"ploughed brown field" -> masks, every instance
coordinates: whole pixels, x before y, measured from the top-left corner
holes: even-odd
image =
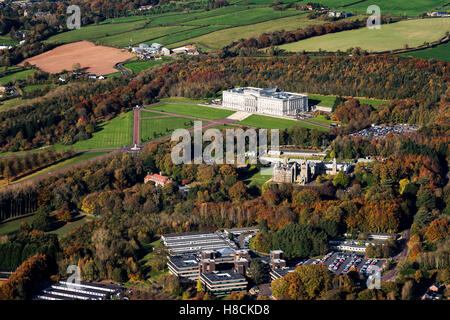
[[[59,73],[65,70],[73,70],[74,64],[79,63],[83,71],[99,75],[105,75],[119,71],[114,69],[114,65],[135,56],[124,50],[103,46],[98,46],[93,43],[86,41],[81,41],[60,46],[54,49],[33,57],[27,59],[19,64],[23,65],[27,62],[48,73]]]

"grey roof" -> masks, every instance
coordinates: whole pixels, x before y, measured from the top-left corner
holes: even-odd
[[[207,272],[201,274],[201,276],[205,278],[211,282],[222,281],[238,280],[242,280],[245,281],[246,279],[245,277],[238,273],[231,270],[226,270],[228,271]]]

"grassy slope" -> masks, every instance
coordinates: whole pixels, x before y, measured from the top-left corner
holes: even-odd
[[[98,42],[106,45],[123,47],[138,44],[167,35],[194,28],[191,26],[171,26],[169,27],[161,27],[147,28],[135,30],[119,34],[98,39]],[[156,40],[151,42],[157,42]]]
[[[398,49],[402,49],[406,43],[410,47],[415,47],[421,45],[426,41],[430,42],[439,39],[444,36],[446,31],[450,30],[450,19],[442,18],[438,19],[427,19],[404,21],[386,25],[382,25],[381,30],[363,28],[361,29],[329,34],[300,41],[283,45],[279,48],[289,51],[317,51],[320,49],[328,51],[347,50],[348,48],[357,47],[370,51],[380,51]]]
[[[26,181],[32,178],[39,177],[60,169],[64,169],[82,162],[90,160],[108,153],[109,152],[88,152],[84,153],[77,154],[71,158],[48,167],[38,171],[14,182],[21,182]]]
[[[381,10],[381,14],[385,14],[390,13],[394,15],[398,15],[417,16],[422,13],[426,13],[427,11],[431,11],[436,8],[440,7],[448,1],[444,0],[379,0],[369,0],[350,6],[346,7],[345,10],[349,12],[353,12],[356,11],[360,13],[365,13],[369,5],[378,5]]]
[[[329,129],[323,127],[317,126],[299,121],[277,118],[268,116],[256,115],[251,115],[251,116],[242,121],[238,122],[238,123],[243,125],[248,126],[259,128],[276,129],[282,129],[289,128],[295,125],[300,126],[311,129],[315,129],[325,131]]]
[[[30,75],[37,71],[34,69],[26,69],[28,70],[24,70],[8,74],[3,77],[0,78],[0,84],[6,84],[10,82],[14,82],[14,80],[23,80],[25,79]]]
[[[158,60],[154,61],[139,61],[128,63],[124,65],[125,68],[136,74],[140,72],[141,71],[151,68],[155,66],[161,65],[165,63],[167,63],[171,60]]]
[[[175,104],[172,103],[168,104],[163,104],[151,107],[147,109],[168,112],[182,115],[199,117],[205,119],[216,120],[225,118],[234,113],[234,111],[231,111],[222,109],[210,108],[193,104],[185,104],[179,103]],[[141,114],[144,116],[145,113]]]
[[[184,118],[178,117],[173,118],[151,119],[141,119],[140,133],[142,142],[150,141],[160,137],[166,136],[170,134],[177,129],[188,128],[192,127],[190,123],[192,120]],[[153,136],[155,132],[156,136]]]
[[[450,62],[450,44],[448,41],[447,43],[431,48],[405,53],[400,54],[398,55],[404,56],[420,58],[431,59],[435,59],[443,61]]]
[[[94,133],[92,138],[87,140],[77,142],[70,147],[76,150],[98,149],[105,148],[117,148],[132,144],[133,116],[133,111],[129,111],[129,112],[122,114],[115,118],[100,125],[101,130]]]
[[[74,42],[82,40],[93,40],[120,33],[122,33],[139,28],[145,27],[146,21],[141,20],[139,21],[123,23],[110,24],[82,26],[80,29],[66,32],[55,35],[46,40],[45,42],[52,42],[65,43]]]
[[[54,233],[61,237],[65,236],[71,231],[85,223],[92,220],[92,219],[82,215],[75,217],[71,222],[67,223],[54,223],[54,229],[46,233]],[[34,217],[32,215],[28,215],[23,217],[12,220],[6,222],[0,223],[0,236],[12,233],[18,231],[22,222],[26,222],[30,225]]]

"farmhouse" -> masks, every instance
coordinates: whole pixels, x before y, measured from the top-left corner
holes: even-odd
[[[301,112],[309,111],[308,102],[308,97],[302,94],[290,93],[282,91],[277,88],[268,88],[264,89],[251,87],[244,87],[223,91],[223,97],[222,106],[231,109],[253,113],[257,113],[281,116],[294,116]]]

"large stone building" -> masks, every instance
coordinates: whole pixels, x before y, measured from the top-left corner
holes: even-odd
[[[253,113],[257,113],[281,116],[294,116],[302,112],[309,111],[308,102],[308,97],[305,95],[285,92],[275,88],[268,88],[264,89],[249,87],[242,88],[236,88],[229,90],[223,91],[222,106],[231,109]]]
[[[312,181],[316,177],[321,174],[336,175],[341,169],[345,173],[349,172],[352,166],[346,163],[337,163],[335,158],[332,162],[298,159],[290,159],[284,158],[282,161],[278,162],[274,165],[272,178],[271,181],[277,183],[295,183],[306,184]]]

